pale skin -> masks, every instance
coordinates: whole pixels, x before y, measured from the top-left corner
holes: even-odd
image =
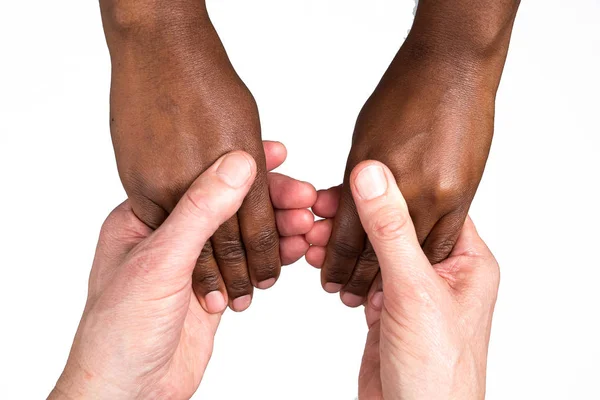
[[[195,180],[161,227],[153,231],[140,221],[126,202],[113,211],[103,226],[90,278],[88,301],[65,369],[49,399],[123,399],[152,398],[187,399],[197,390],[211,356],[214,337],[222,315],[204,311],[193,291],[193,272],[198,256],[213,233],[238,210],[256,178],[257,164],[248,153],[237,151],[221,157]],[[357,165],[350,177],[353,197],[362,223],[381,262],[381,277],[373,285],[366,309],[369,331],[359,379],[360,399],[482,399],[485,392],[485,370],[491,321],[498,285],[498,267],[492,255],[478,236],[470,220],[464,226],[452,255],[443,263],[432,266],[421,249],[405,202],[390,170],[381,163],[370,161]],[[267,166],[281,163],[271,159],[267,148]],[[282,254],[290,251],[283,245]]]
[[[483,399],[485,395],[487,352],[491,329],[491,322],[499,285],[499,267],[493,255],[479,236],[469,217],[464,224],[450,256],[442,262],[432,265],[421,248],[407,205],[390,170],[380,162],[368,161],[359,164],[352,172],[349,178],[351,192],[362,224],[379,260],[381,271],[371,288],[364,309],[369,330],[359,380],[359,399],[421,399],[425,400],[448,399]],[[316,225],[307,236],[314,252],[323,254],[331,232],[331,224]],[[337,210],[339,191],[334,189],[321,195],[314,208],[334,217]],[[322,266],[322,260],[312,260],[316,267]]]

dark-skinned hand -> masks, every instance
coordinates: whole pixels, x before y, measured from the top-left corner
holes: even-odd
[[[473,63],[462,64],[428,52],[418,40],[413,40],[409,36],[373,94],[362,109],[357,121],[343,186],[320,192],[313,211],[326,220],[317,223],[307,238],[310,243],[317,246],[307,252],[307,259],[313,266],[322,267],[322,284],[327,293],[341,292],[342,301],[353,308],[362,304],[379,269],[377,258],[362,228],[348,184],[349,174],[358,163],[365,160],[378,160],[390,167],[406,199],[419,241],[431,263],[435,264],[445,259],[453,249],[483,173],[492,140],[496,86],[494,82],[488,82],[484,69]],[[314,238],[330,237],[322,231],[331,231],[331,239],[323,243]]]
[[[112,63],[111,110],[111,130],[119,173],[135,215],[151,228],[156,228],[164,221],[193,181],[222,155],[233,150],[245,150],[255,159],[257,166],[256,179],[237,215],[222,225],[207,243],[198,261],[193,278],[193,288],[202,305],[208,312],[215,313],[223,311],[212,306],[220,302],[206,302],[206,296],[217,291],[224,295],[233,311],[244,311],[250,304],[254,287],[267,290],[279,277],[281,265],[293,262],[304,254],[308,246],[301,235],[311,229],[313,220],[308,210],[316,198],[316,192],[311,185],[279,175],[267,176],[267,171],[281,164],[285,158],[285,147],[274,143],[266,145],[271,154],[270,162],[263,148],[258,110],[254,98],[236,73],[209,18],[203,0],[177,0],[167,3],[102,0],[101,4],[103,21]]]

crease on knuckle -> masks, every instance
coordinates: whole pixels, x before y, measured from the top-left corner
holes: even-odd
[[[393,207],[385,208],[379,211],[371,224],[371,232],[375,239],[382,241],[391,241],[399,239],[405,236],[411,221],[408,213]]]
[[[226,284],[227,289],[230,294],[234,297],[239,297],[243,295],[251,293],[251,284],[248,278],[239,276],[241,277],[236,277],[229,280]]]
[[[198,257],[196,269],[200,268],[201,265],[209,263],[214,256],[214,252],[211,244],[208,240],[204,245],[199,257]]]
[[[360,256],[358,265],[363,265],[368,268],[370,268],[373,266],[379,267],[377,255],[372,247],[373,246],[366,246]]]
[[[245,250],[242,243],[238,240],[225,240],[218,243],[218,249],[216,252],[216,257],[219,261],[230,264],[236,264],[245,263]]]
[[[330,243],[329,247],[335,260],[356,260],[361,254],[363,249],[356,246],[343,240],[338,240]]]
[[[370,288],[374,275],[363,271],[359,273],[355,273],[347,284],[344,290],[352,293],[357,295],[366,296]]]
[[[445,238],[435,243],[432,247],[430,247],[427,252],[427,256],[431,264],[436,264],[444,260],[449,256],[453,249],[455,245],[456,241],[452,238]]]
[[[327,271],[326,278],[327,282],[338,283],[344,285],[349,281],[352,276],[353,269],[353,265],[347,264],[342,266],[337,264],[335,267],[331,268]]]
[[[182,211],[187,215],[204,220],[206,224],[210,224],[210,226],[215,226],[218,222],[219,212],[215,211],[204,193],[191,193],[188,190],[184,195],[188,201],[181,202],[184,204]]]
[[[266,229],[257,233],[250,238],[248,245],[248,249],[253,252],[258,253],[269,253],[278,250],[279,246],[279,236],[277,231],[272,229]]]
[[[254,277],[257,282],[261,282],[265,280],[278,277],[278,268],[277,264],[273,263],[265,263],[267,262],[261,264],[253,266],[254,273]]]
[[[195,285],[200,287],[207,293],[213,290],[217,290],[219,287],[220,278],[216,272],[211,270],[208,270],[204,268],[195,268],[193,275],[193,281]]]

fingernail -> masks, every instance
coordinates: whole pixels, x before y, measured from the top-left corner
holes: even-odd
[[[371,298],[371,306],[376,310],[381,310],[383,305],[383,292],[379,291],[373,294]]]
[[[336,293],[340,291],[342,287],[342,285],[341,284],[333,283],[326,283],[324,286],[324,290],[329,293]]]
[[[258,288],[262,290],[268,289],[274,285],[276,281],[275,278],[272,278],[267,280],[259,282],[257,285]]]
[[[205,301],[208,313],[218,313],[224,310],[226,306],[225,299],[222,293],[218,291],[214,291],[209,293],[205,296]]]
[[[233,153],[226,156],[222,161],[217,169],[216,173],[224,183],[233,188],[239,188],[245,184],[248,181],[252,174],[252,166],[247,156],[237,153]]]
[[[378,165],[371,165],[362,169],[357,176],[355,180],[355,185],[360,197],[365,200],[370,200],[381,196],[386,193],[388,186],[385,174],[382,168]]]
[[[250,305],[252,299],[250,295],[247,295],[234,299],[232,303],[232,307],[234,311],[239,312],[246,310]]]
[[[354,308],[359,306],[363,304],[364,300],[364,298],[363,297],[347,292],[345,292],[341,294],[341,299],[342,301],[346,306]]]

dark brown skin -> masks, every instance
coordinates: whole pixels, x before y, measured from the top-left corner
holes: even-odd
[[[235,299],[249,299],[255,287],[265,289],[273,285],[279,276],[281,264],[279,235],[276,224],[276,215],[270,199],[258,111],[253,96],[236,73],[208,16],[203,0],[174,0],[167,2],[151,0],[100,0],[102,17],[112,62],[111,109],[111,130],[120,176],[135,213],[148,226],[156,228],[163,222],[192,182],[219,157],[232,150],[243,150],[253,155],[258,167],[257,178],[238,214],[222,226],[207,245],[198,262],[194,276],[194,289],[199,299],[214,290],[227,291],[230,306],[237,311],[245,309],[249,302],[236,306]],[[277,216],[286,222],[294,215],[283,214]]]
[[[495,98],[507,53],[512,27],[519,3],[515,0],[483,0],[479,1],[455,0],[421,0],[419,4],[413,28],[371,97],[364,106],[357,121],[338,208],[332,226],[332,236],[328,243],[324,260],[311,262],[319,267],[322,262],[322,285],[330,293],[341,291],[342,301],[347,305],[355,307],[362,304],[379,269],[375,254],[361,226],[348,185],[349,172],[362,160],[377,160],[386,164],[393,172],[407,202],[421,245],[432,263],[437,263],[447,258],[454,246],[482,176],[493,136]],[[313,209],[319,216],[319,201]]]

